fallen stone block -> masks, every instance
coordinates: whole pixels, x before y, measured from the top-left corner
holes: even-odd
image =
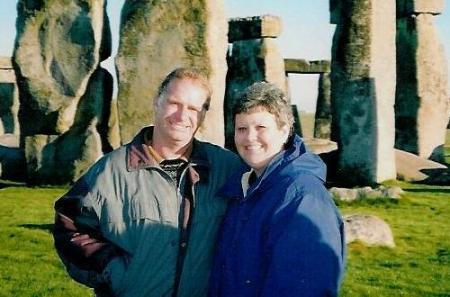
[[[443,165],[443,164],[426,159],[405,151],[397,149],[395,149],[395,155],[397,174],[397,179],[410,182],[418,182],[423,181],[427,179],[432,175],[434,171],[439,171],[446,170],[447,166]]]
[[[390,187],[381,186],[377,188],[373,188],[366,186],[368,187],[356,188],[351,189],[347,188],[332,187],[329,191],[332,196],[335,200],[342,201],[350,202],[358,200],[369,199],[400,199],[402,194],[404,193],[401,188],[396,186]]]
[[[353,242],[358,241],[370,246],[384,246],[392,248],[396,246],[395,245],[393,235],[390,226],[383,220],[375,216],[371,215],[351,214],[344,217],[345,238],[346,244]]]

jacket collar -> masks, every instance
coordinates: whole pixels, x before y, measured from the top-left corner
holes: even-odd
[[[152,167],[160,167],[158,161],[153,157],[145,143],[145,136],[147,132],[151,136],[153,133],[153,126],[143,128],[126,147],[126,164],[128,172],[135,171]],[[203,181],[208,175],[210,165],[205,148],[200,141],[194,139],[193,143],[192,152],[188,161],[189,161],[190,173],[196,175],[198,180],[201,176]],[[198,169],[198,173],[194,170],[193,166]]]

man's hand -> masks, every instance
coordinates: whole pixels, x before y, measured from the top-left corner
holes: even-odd
[[[89,257],[96,252],[103,248],[106,244],[106,243],[99,240],[91,237],[87,234],[74,233],[70,241],[75,245],[80,248],[83,253],[85,257]]]

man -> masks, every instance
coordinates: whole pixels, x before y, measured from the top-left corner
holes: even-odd
[[[210,90],[206,78],[197,70],[180,68],[170,73],[162,83],[154,100],[155,126],[145,128],[128,144],[103,157],[76,183],[72,189],[55,203],[56,216],[54,236],[56,248],[69,273],[75,280],[95,289],[97,296],[206,296],[210,268],[217,231],[226,207],[222,199],[216,197],[216,192],[231,173],[240,167],[241,163],[236,155],[217,146],[194,139],[195,134],[204,119],[210,100]]]

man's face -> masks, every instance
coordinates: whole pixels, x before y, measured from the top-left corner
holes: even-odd
[[[160,136],[162,141],[170,143],[179,142],[182,146],[190,142],[204,119],[206,111],[204,107],[207,97],[207,93],[197,81],[190,79],[175,79],[169,83],[166,89],[155,102],[155,133]]]

